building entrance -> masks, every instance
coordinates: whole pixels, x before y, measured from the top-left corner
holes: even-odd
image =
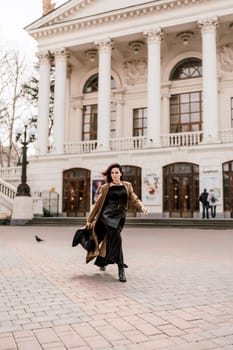
[[[82,216],[86,216],[86,214],[90,209],[90,171],[86,169],[78,168],[70,169],[63,172],[63,212],[68,216],[75,216],[73,217]]]
[[[193,164],[189,163],[176,163],[163,167],[163,212],[169,214],[169,217],[181,217],[186,218],[193,217],[195,212],[199,212],[199,169],[198,165]]]
[[[223,164],[223,200],[224,212],[232,218],[233,218],[233,161],[230,161]]]

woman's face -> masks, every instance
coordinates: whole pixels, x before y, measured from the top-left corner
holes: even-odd
[[[119,168],[112,168],[111,173],[111,177],[113,182],[120,182],[120,177],[121,179],[122,174]]]

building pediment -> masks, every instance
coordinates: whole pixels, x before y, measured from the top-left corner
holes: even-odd
[[[26,31],[36,39],[49,35],[55,35],[63,32],[64,30],[66,32],[88,28],[117,21],[125,21],[130,20],[135,17],[146,16],[155,14],[166,11],[170,11],[174,9],[179,9],[183,7],[193,6],[197,3],[205,2],[205,0],[152,0],[117,0],[70,0],[65,3],[26,27]]]
[[[40,18],[25,28],[28,30],[55,25],[60,23],[88,18],[94,16],[99,16],[117,11],[121,11],[126,9],[129,7],[134,7],[143,5],[155,2],[156,3],[160,2],[164,2],[164,0],[157,0],[153,1],[149,0],[120,0],[116,2],[115,0],[71,0],[56,8],[46,15]]]

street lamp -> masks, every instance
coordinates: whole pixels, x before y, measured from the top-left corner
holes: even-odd
[[[22,196],[29,197],[31,196],[29,184],[28,186],[27,181],[27,152],[28,144],[35,141],[35,127],[31,127],[29,131],[27,131],[29,122],[26,118],[23,123],[23,125],[19,126],[16,130],[16,141],[20,141],[22,145],[22,165],[21,180],[21,184],[17,187],[17,191],[16,196]]]

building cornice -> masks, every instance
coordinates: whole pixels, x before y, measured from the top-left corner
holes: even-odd
[[[67,18],[75,13],[82,7],[83,8],[95,0],[85,0],[78,4],[57,14],[56,16],[49,14],[45,23],[41,22],[37,24],[41,26],[35,29],[28,27],[26,29],[33,38],[37,40],[44,38],[72,32],[75,31],[94,27],[118,21],[128,21],[129,19],[141,17],[147,15],[153,15],[162,12],[185,7],[199,3],[203,3],[209,0],[173,0],[151,1],[151,2],[120,9],[114,10],[107,12],[80,18],[75,18],[70,20]]]

